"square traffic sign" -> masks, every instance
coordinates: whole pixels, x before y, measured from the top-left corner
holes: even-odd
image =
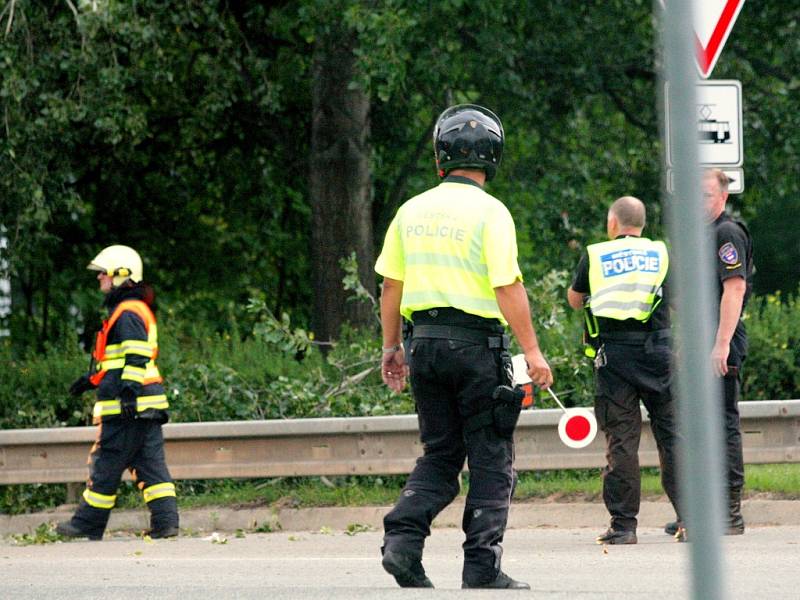
[[[711,80],[696,84],[696,109],[698,152],[698,160],[701,166],[738,167],[743,164],[743,148],[741,84],[738,80]],[[665,85],[666,137],[666,154],[668,166],[672,166],[674,162],[673,150],[670,141],[673,136],[669,107],[669,84]]]

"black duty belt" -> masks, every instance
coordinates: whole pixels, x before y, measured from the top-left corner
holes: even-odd
[[[482,330],[456,326],[442,325],[414,325],[412,337],[417,338],[445,339],[472,343],[478,345],[487,344],[489,348],[508,349],[510,345],[510,339],[508,335]]]
[[[672,333],[667,329],[647,331],[624,331],[600,332],[599,336],[602,341],[606,341],[626,343],[644,343],[649,340],[655,342],[664,340],[665,341],[670,339]]]

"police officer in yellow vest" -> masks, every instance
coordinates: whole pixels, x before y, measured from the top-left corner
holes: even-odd
[[[57,533],[67,537],[86,537],[100,541],[105,530],[123,472],[129,469],[151,513],[150,537],[161,538],[177,536],[179,524],[175,488],[166,465],[161,425],[167,421],[168,404],[159,370],[155,363],[158,352],[157,327],[154,315],[154,295],[151,287],[142,282],[143,271],[141,258],[135,250],[126,246],[114,245],[104,249],[88,264],[88,269],[98,271],[97,277],[109,316],[97,336],[90,371],[76,380],[69,391],[76,396],[96,387],[97,400],[94,406],[94,422],[98,424],[98,436],[89,458],[90,476],[79,507],[70,521],[59,523]]]
[[[434,127],[434,152],[442,183],[402,204],[390,225],[375,270],[384,277],[381,307],[383,334],[382,376],[385,383],[396,392],[402,390],[409,370],[424,451],[397,502],[384,519],[383,565],[401,587],[432,587],[421,562],[425,539],[430,533],[431,520],[458,495],[460,474],[466,457],[469,467],[469,488],[462,524],[465,534],[462,588],[528,589],[528,584],[511,579],[501,569],[502,543],[514,484],[513,457],[513,432],[521,405],[509,386],[510,359],[504,325],[509,324],[524,351],[534,383],[547,387],[552,383],[552,373],[539,348],[530,317],[528,301],[517,260],[516,234],[512,217],[504,205],[483,190],[485,181],[493,179],[501,158],[505,134],[499,119],[493,112],[476,105],[456,105],[444,111]],[[402,344],[401,315],[414,323],[407,358]]]
[[[608,210],[607,231],[610,241],[589,245],[578,266],[567,300],[573,309],[585,308],[590,341],[596,350],[595,363],[596,392],[595,413],[600,427],[606,435],[608,464],[603,473],[603,498],[611,517],[610,528],[596,539],[599,544],[635,544],[640,498],[640,475],[638,453],[641,430],[640,399],[648,410],[652,431],[658,447],[663,487],[677,512],[676,435],[674,408],[670,391],[671,383],[670,317],[666,295],[669,257],[664,243],[640,237],[645,224],[645,208],[641,200],[627,195],[616,200]]]

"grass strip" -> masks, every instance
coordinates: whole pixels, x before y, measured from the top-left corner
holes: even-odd
[[[406,476],[349,476],[328,478],[314,477],[235,480],[185,480],[177,482],[179,505],[182,509],[213,506],[250,507],[266,506],[296,508],[308,507],[392,505],[405,485]],[[602,501],[602,481],[600,468],[574,470],[520,472],[514,501]],[[800,499],[800,464],[746,465],[746,497],[763,496],[778,499]],[[53,483],[0,486],[0,514],[17,514],[54,508],[66,501],[65,486]],[[642,495],[645,499],[663,496],[658,469],[645,467],[642,471]],[[117,508],[136,508],[142,506],[141,492],[130,482],[123,482],[118,492]],[[462,479],[461,496],[466,494],[470,477],[466,472]]]
[[[182,490],[188,483],[190,493],[181,492],[181,507],[186,508],[219,505],[293,507],[392,505],[395,501],[406,480],[405,476],[377,477],[373,476],[355,477],[293,478],[270,480],[179,482]],[[542,471],[520,473],[515,495],[515,501],[602,501],[602,480],[600,469],[576,470]],[[779,499],[800,499],[800,464],[746,465],[746,496],[763,495]],[[642,473],[642,496],[646,499],[664,496],[657,468],[643,468]],[[469,483],[469,474],[463,474],[461,496],[466,495]]]

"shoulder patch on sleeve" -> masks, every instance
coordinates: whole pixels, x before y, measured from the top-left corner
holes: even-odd
[[[728,265],[739,265],[739,260],[738,251],[733,243],[727,242],[720,247],[718,251],[718,256],[722,262]]]

